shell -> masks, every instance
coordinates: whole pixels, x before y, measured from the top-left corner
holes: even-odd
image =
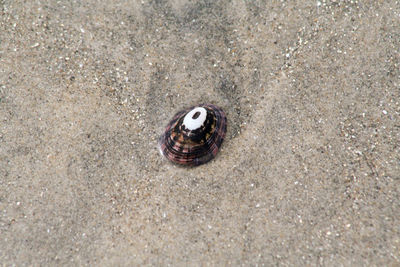
[[[215,157],[220,148],[225,136],[227,127],[227,120],[225,114],[220,107],[210,104],[203,104],[183,110],[177,113],[169,123],[159,140],[159,149],[161,154],[174,163],[189,166],[197,166],[206,163]]]

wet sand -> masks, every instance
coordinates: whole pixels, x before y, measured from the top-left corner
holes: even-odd
[[[271,1],[267,3],[260,1],[101,1],[6,1],[0,1],[0,262],[6,265],[226,265],[395,266],[400,264],[400,1]],[[183,168],[171,164],[160,156],[157,149],[157,139],[173,114],[181,109],[199,103],[211,103],[221,106],[228,115],[228,132],[221,151],[211,163],[194,168]]]

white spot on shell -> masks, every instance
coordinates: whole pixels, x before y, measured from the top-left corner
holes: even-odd
[[[201,107],[197,107],[192,110],[184,117],[183,124],[189,130],[195,130],[201,127],[204,123],[206,119],[207,115],[207,111],[205,108]],[[196,113],[198,113],[199,111],[200,115],[195,118],[193,118]]]

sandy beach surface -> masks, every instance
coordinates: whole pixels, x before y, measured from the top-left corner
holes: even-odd
[[[92,0],[84,1],[0,0],[0,264],[7,266],[101,265],[105,266],[164,265],[181,266],[219,265],[268,266],[400,266],[400,1],[321,0],[309,1],[164,1]],[[175,112],[198,103],[212,103],[224,108],[228,118],[228,132],[220,152],[212,162],[195,168],[184,168],[171,164],[157,153],[157,140]]]

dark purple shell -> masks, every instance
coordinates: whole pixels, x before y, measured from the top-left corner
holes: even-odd
[[[206,163],[215,157],[222,143],[226,133],[227,125],[227,120],[225,114],[220,107],[210,104],[203,104],[183,110],[177,113],[169,123],[159,140],[159,149],[162,155],[174,163],[189,166],[197,166]],[[190,112],[199,107],[206,110],[206,116],[202,124],[197,128],[188,129],[183,122],[186,115]],[[199,112],[196,112],[190,120],[195,121],[199,116]],[[205,114],[204,110],[202,109],[203,113],[201,114]]]

